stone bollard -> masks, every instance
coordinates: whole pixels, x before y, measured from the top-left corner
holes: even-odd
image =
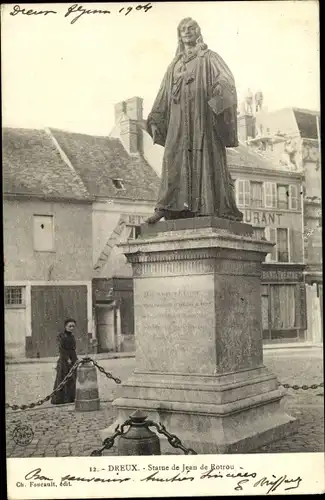
[[[118,456],[141,455],[161,455],[159,436],[149,429],[149,422],[146,422],[147,416],[139,410],[136,410],[130,417],[131,422],[129,430],[125,434],[121,435],[118,441]]]
[[[96,367],[90,362],[85,362],[87,363],[80,364],[77,369],[76,390],[75,410],[80,412],[91,411],[95,411],[100,409],[100,403],[97,379],[97,374]]]

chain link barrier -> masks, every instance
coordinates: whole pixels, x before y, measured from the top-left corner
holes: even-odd
[[[120,378],[115,377],[109,372],[106,371],[106,370],[90,357],[85,357],[76,362],[71,368],[68,374],[64,378],[60,384],[47,396],[33,403],[28,404],[18,405],[6,403],[4,408],[15,410],[13,411],[31,409],[42,405],[51,399],[53,395],[60,391],[74,375],[79,365],[82,365],[90,362],[102,373],[108,378],[114,381],[115,383],[120,384],[121,382]]]
[[[175,434],[171,434],[167,431],[165,426],[161,423],[156,423],[152,421],[149,421],[149,426],[154,426],[159,434],[163,434],[167,438],[170,445],[175,448],[181,449],[185,455],[196,455],[197,453],[191,448],[187,448],[183,445],[181,441]]]
[[[309,386],[307,385],[301,385],[303,386],[286,384],[279,383],[281,384],[278,384],[286,389],[301,390],[308,390],[312,389],[313,390],[324,387],[324,383],[322,382],[318,384],[313,384]]]
[[[20,405],[6,403],[4,408],[15,410],[13,411],[31,409],[40,406],[51,399],[53,395],[60,391],[73,376],[79,365],[91,363],[103,374],[109,379],[113,380],[117,384],[121,384],[121,380],[108,372],[94,360],[89,357],[85,357],[76,362],[71,368],[69,372],[55,390],[54,390],[47,396],[33,403]],[[313,390],[324,387],[324,383],[322,382],[318,384],[306,385],[298,386],[300,385],[296,385],[278,383],[278,384],[286,389],[301,390]],[[165,436],[169,439],[171,439],[170,444],[175,447],[180,447],[182,450],[182,445],[179,446],[179,442],[177,436],[171,435],[168,436],[168,433],[163,425],[159,424],[160,427],[156,430],[161,433],[166,432]],[[158,424],[153,422],[151,425],[156,427]],[[174,446],[176,443],[178,446]]]
[[[165,426],[161,423],[157,423],[149,419],[145,424],[149,427],[155,427],[158,433],[163,435],[167,438],[170,445],[175,448],[181,449],[185,455],[196,455],[197,453],[191,448],[187,448],[183,445],[181,441],[175,434],[171,434],[167,431]],[[129,418],[120,426],[118,425],[115,429],[114,434],[110,437],[106,438],[103,442],[103,447],[99,449],[94,450],[91,454],[91,456],[102,456],[103,450],[108,450],[113,447],[116,438],[126,433],[126,427],[131,427],[133,422],[131,418]]]

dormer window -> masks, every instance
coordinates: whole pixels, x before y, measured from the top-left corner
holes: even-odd
[[[112,179],[113,184],[116,189],[121,190],[125,190],[124,183],[123,185],[122,179]]]

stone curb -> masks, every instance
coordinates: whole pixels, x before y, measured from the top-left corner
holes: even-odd
[[[284,350],[299,349],[301,350],[314,348],[315,349],[322,349],[324,345],[320,343],[318,344],[306,343],[302,344],[298,343],[292,344],[267,344],[263,346],[263,351],[280,350]],[[50,357],[48,358],[19,358],[5,359],[5,364],[25,364],[48,363],[55,363],[59,357]],[[135,358],[135,352],[126,352],[124,353],[110,353],[88,354],[91,357],[96,360],[105,360],[127,358]],[[81,357],[86,356],[86,354],[78,356]]]
[[[48,358],[19,358],[5,359],[5,363],[8,365],[13,364],[27,364],[50,363],[56,363],[58,358],[59,357],[50,357]],[[88,356],[92,358],[97,361],[104,360],[116,359],[129,358],[134,358],[136,353],[131,352],[129,353],[113,353],[91,354],[87,354],[79,355],[79,359],[83,357]]]

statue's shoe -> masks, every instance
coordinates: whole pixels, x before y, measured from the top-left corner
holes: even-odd
[[[164,217],[165,213],[165,211],[163,210],[156,210],[154,214],[145,221],[148,224],[154,224],[156,223]]]

